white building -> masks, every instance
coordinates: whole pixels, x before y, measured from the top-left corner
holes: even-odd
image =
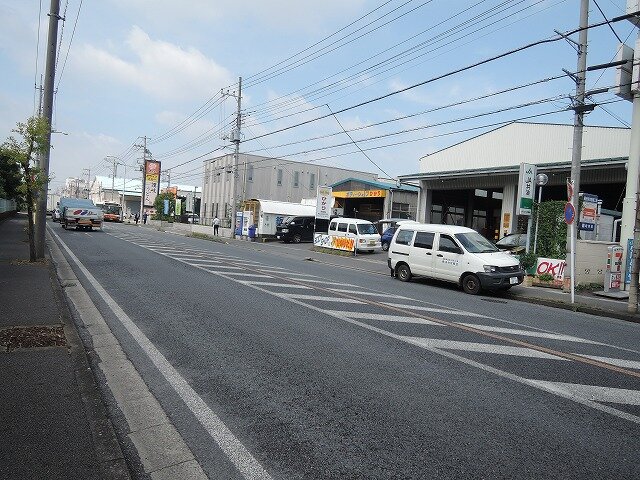
[[[233,206],[233,197],[239,203],[246,199],[260,199],[299,203],[305,198],[315,198],[318,185],[330,185],[348,178],[355,178],[372,181],[377,180],[377,175],[372,173],[314,164],[315,163],[289,161],[275,158],[243,154],[239,154],[237,175],[234,183],[234,154],[227,155],[204,161],[204,180],[202,201],[200,215],[203,223],[209,223],[214,215],[229,222]]]
[[[113,178],[108,176],[96,176],[91,182],[88,190],[90,199],[95,203],[115,202],[122,206],[125,215],[131,213],[139,212],[142,187],[142,179]],[[178,195],[186,199],[186,211],[193,211],[194,199],[196,208],[198,207],[198,202],[201,197],[201,188],[191,185],[171,185],[177,187]]]
[[[420,158],[420,173],[399,176],[402,182],[418,183],[421,188],[418,204],[418,221],[462,225],[476,229],[491,239],[517,230],[518,222],[515,213],[518,178],[520,163],[536,164],[540,173],[548,174],[549,182],[543,189],[542,200],[566,200],[566,179],[570,176],[572,149],[573,125],[527,123],[512,123]],[[600,127],[584,127],[581,172],[581,191],[597,195],[603,202],[603,209],[620,211],[626,180],[626,164],[629,152],[630,130],[626,128]]]

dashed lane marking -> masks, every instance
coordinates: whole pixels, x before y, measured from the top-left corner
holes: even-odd
[[[266,286],[280,287],[284,288],[305,289],[311,290],[313,288],[307,286],[292,284],[273,282],[251,281],[240,281],[240,283],[253,285]]]
[[[577,353],[574,355],[578,355],[595,360],[610,364],[625,368],[640,370],[640,361],[629,360],[598,356],[594,356]]]
[[[570,361],[564,358],[523,347],[519,347],[471,342],[456,341],[418,337],[404,337],[408,343],[436,349],[451,350],[460,350],[465,351],[514,356],[536,358],[550,359],[564,361]]]
[[[332,297],[316,295],[294,294],[285,294],[284,296],[287,298],[302,300],[316,300],[321,301],[342,303],[359,304],[363,304],[365,303],[358,300],[342,297]]]
[[[361,319],[379,320],[383,321],[405,323],[410,323],[434,326],[444,326],[444,325],[424,319],[416,317],[402,316],[361,312],[340,311],[334,310],[326,310],[327,313],[332,314],[344,315],[350,318]]]
[[[597,342],[568,335],[543,332],[539,331],[532,331],[499,327],[481,325],[469,323],[459,323],[462,325],[468,326],[485,331],[533,337],[557,340],[582,343],[598,345],[603,345]]]
[[[630,405],[640,405],[640,391],[636,390],[596,386],[558,382],[554,382],[535,380],[530,380],[550,390],[557,390],[565,393],[587,398],[593,401],[600,402],[612,403]]]
[[[376,292],[360,291],[351,290],[347,289],[329,288],[329,290],[336,292],[353,294],[356,295],[362,295],[369,296],[382,297],[411,300],[409,299],[411,298],[404,296],[392,294]]]
[[[447,314],[460,315],[474,317],[485,318],[485,316],[480,314],[460,310],[456,310],[437,308],[428,307],[416,305],[404,304],[393,303],[387,302],[380,302],[386,305],[397,308],[422,311],[433,313],[440,313]]]

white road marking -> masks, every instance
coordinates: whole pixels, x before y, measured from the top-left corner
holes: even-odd
[[[570,361],[567,359],[528,348],[503,345],[487,344],[479,343],[416,337],[404,337],[407,342],[422,346],[426,346],[430,348],[450,350],[458,350],[485,353],[526,357],[535,358],[551,359],[565,361]]]
[[[245,478],[271,480],[270,476],[262,466],[223,422],[154,345],[80,261],[56,233],[51,232],[55,237],[98,294],[104,301],[125,328],[171,386],[225,454]]]
[[[391,315],[383,314],[344,311],[328,310],[326,312],[330,314],[339,314],[344,315],[350,318],[365,319],[377,320],[393,322],[421,324],[435,326],[443,326],[445,325],[428,320],[416,317]]]
[[[316,295],[294,294],[285,294],[285,298],[289,298],[303,300],[318,300],[330,302],[346,303],[355,304],[363,304],[363,302],[353,299],[341,297],[332,297]]]
[[[315,275],[301,273],[291,272],[286,272],[287,277],[288,276],[306,277],[315,278],[319,278]],[[278,272],[281,273],[286,273],[284,272]]]
[[[346,289],[334,288],[329,288],[329,290],[336,292],[352,294],[356,295],[360,295],[391,298],[402,299],[409,299],[409,297],[398,295],[386,293],[359,291]]]
[[[241,283],[246,284],[256,285],[263,286],[270,286],[288,288],[302,289],[306,289],[311,290],[312,288],[307,286],[294,284],[288,284],[273,282],[250,281],[241,281]]]
[[[423,311],[435,313],[440,313],[458,315],[469,316],[473,317],[486,318],[485,316],[480,314],[458,310],[445,309],[420,306],[416,305],[400,304],[397,303],[381,302],[389,306],[401,308],[406,309]]]
[[[568,335],[543,332],[514,329],[499,327],[480,325],[469,323],[459,323],[459,324],[475,328],[475,329],[492,332],[509,334],[533,337],[557,340],[591,344],[600,344],[596,342]]]
[[[273,279],[274,277],[267,275],[263,275],[252,273],[229,272],[228,272],[224,271],[226,272],[222,272],[225,276],[229,275],[236,276],[240,276],[256,278],[268,278]],[[214,269],[214,270],[218,268],[217,265]],[[206,266],[205,269],[207,268]]]
[[[221,269],[222,270],[243,270],[243,268],[241,267],[226,266],[226,265],[213,264],[191,263],[186,262],[188,263],[187,264],[192,266],[208,268],[212,268],[215,270]]]
[[[598,361],[624,368],[640,370],[640,361],[627,360],[607,357],[586,355],[581,353],[573,353],[573,355],[581,356],[587,358]]]
[[[593,401],[632,405],[640,405],[640,391],[636,390],[617,388],[597,386],[567,383],[542,381],[538,380],[530,380],[550,390],[558,390],[567,393],[587,398]]]
[[[313,279],[304,278],[300,279],[291,279],[293,280],[297,280],[309,283],[317,283],[325,285],[333,284],[334,282],[329,280],[321,279]],[[340,284],[343,286],[349,286],[358,287],[357,285],[349,284]]]

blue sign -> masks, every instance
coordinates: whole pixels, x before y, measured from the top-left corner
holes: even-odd
[[[583,222],[579,222],[578,225],[578,229],[584,231],[595,231],[595,224],[593,223]]]
[[[631,284],[631,275],[633,260],[632,256],[633,252],[633,238],[627,239],[627,252],[626,263],[625,280],[625,284]]]
[[[164,199],[163,204],[163,213],[166,215],[170,214],[169,213],[169,201],[168,199]]]
[[[565,221],[568,225],[572,224],[575,218],[576,213],[575,208],[572,203],[568,202],[565,206],[564,211],[564,215]]]

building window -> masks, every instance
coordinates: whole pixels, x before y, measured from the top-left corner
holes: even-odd
[[[393,202],[392,207],[391,218],[410,218],[410,204],[404,203]]]
[[[254,172],[253,165],[248,165],[247,170],[247,180],[250,182],[254,181],[253,180],[253,174]]]
[[[295,188],[299,187],[299,171],[294,171],[293,180],[293,187]]]
[[[315,173],[310,173],[309,190],[312,191],[315,189],[316,176]]]
[[[283,175],[283,171],[282,169],[278,169],[277,172],[277,186],[282,186]]]

